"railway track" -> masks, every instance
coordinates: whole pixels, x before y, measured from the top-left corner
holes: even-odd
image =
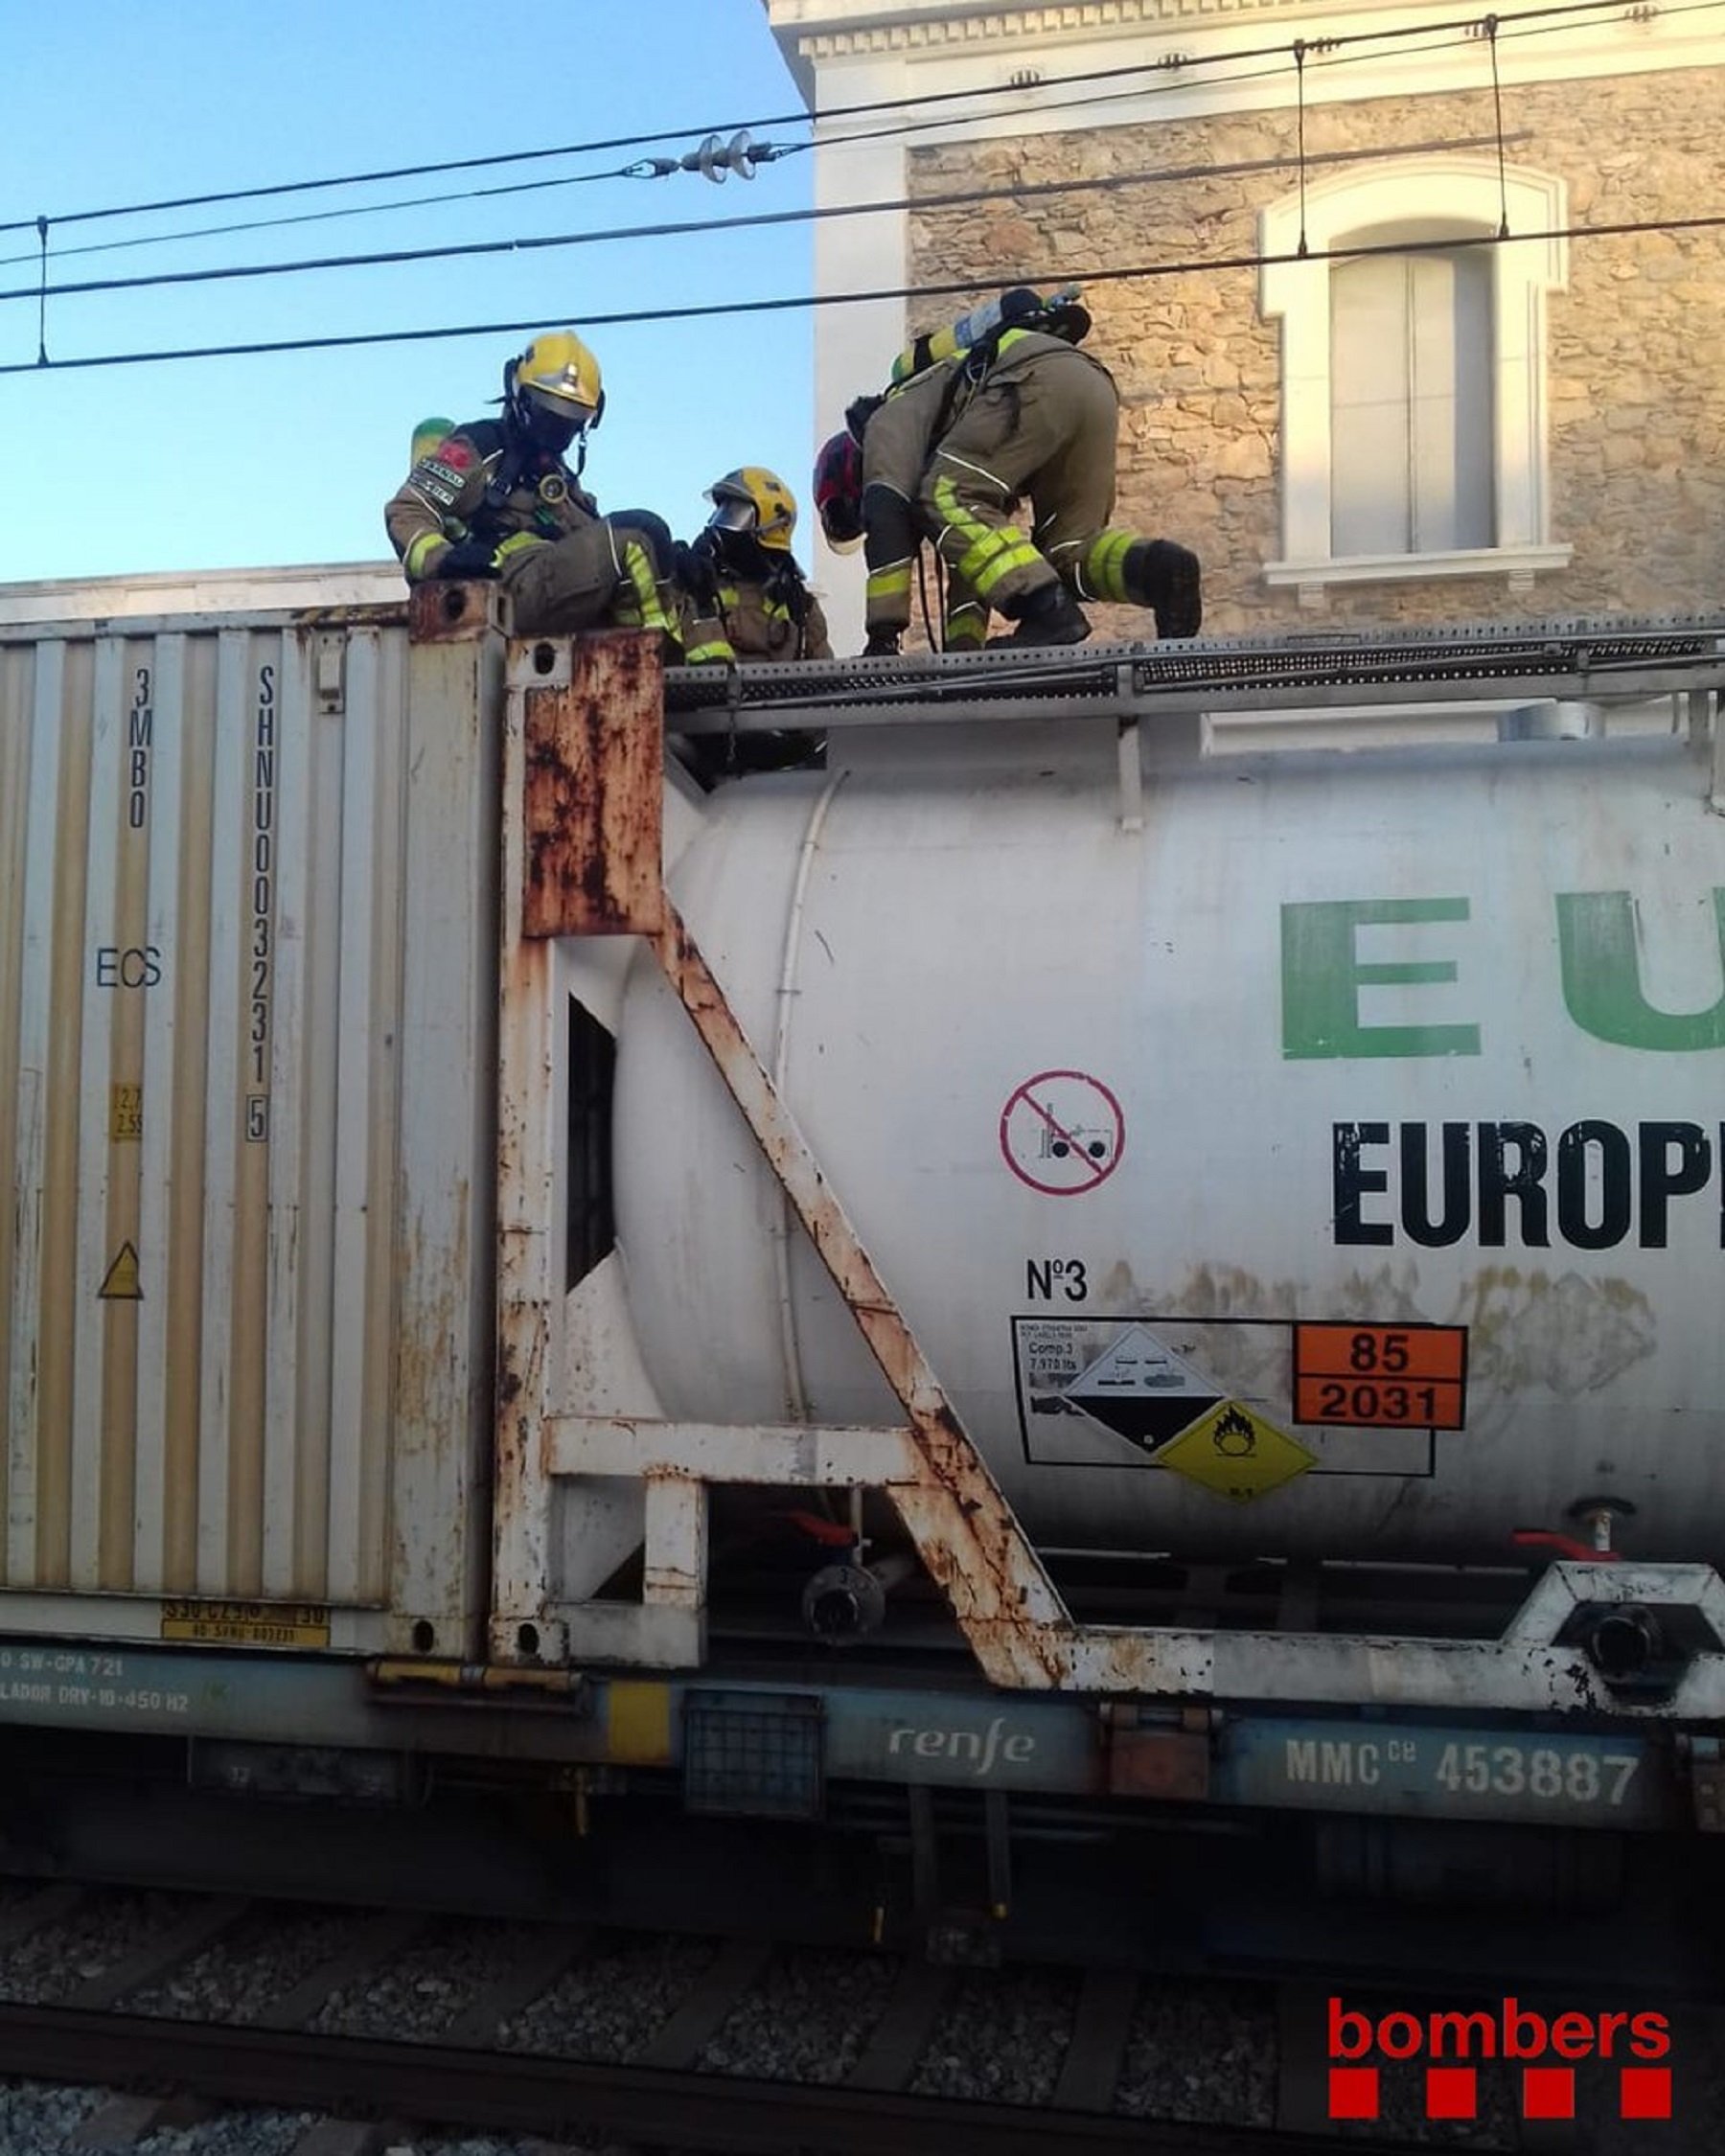
[[[974,1970],[883,1955],[811,1956],[758,1940],[614,1936],[589,1927],[513,1925],[409,1912],[315,1909],[204,1895],[132,1895],[59,1882],[0,1897],[0,2076],[189,2097],[220,2103],[456,2130],[684,2150],[953,2156],[1134,2148],[1147,2156],[1307,2156],[1341,2145],[1379,2156],[1433,2145],[1417,2122],[1417,2070],[1389,2068],[1382,2126],[1329,2122],[1322,1996],[1308,1985],[1165,1983],[1116,1970]],[[1679,2044],[1683,2127],[1662,2145],[1693,2156],[1719,2152],[1725,2025],[1717,2017]],[[1643,2142],[1565,2141],[1520,2126],[1504,2066],[1463,2145],[1483,2149],[1570,2148],[1641,2156]]]
[[[581,2138],[598,2133],[684,2150],[878,2156],[884,2145],[900,2156],[1024,2156],[1131,2149],[1142,2156],[1319,2156],[1337,2147],[1331,2136],[1115,2117],[1075,2110],[966,2102],[853,2087],[818,2088],[667,2069],[599,2065],[505,2053],[205,2025],[74,2009],[0,2007],[0,2071],[52,2079],[172,2087],[226,2102],[414,2122],[426,2127]],[[1402,2156],[1408,2142],[1371,2140],[1347,2144],[1359,2156]]]

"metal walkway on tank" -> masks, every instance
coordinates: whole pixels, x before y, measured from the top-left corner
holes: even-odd
[[[1269,709],[1294,702],[1330,706],[1460,699],[1617,701],[1725,688],[1725,619],[1721,617],[1570,617],[1406,630],[1339,630],[1157,643],[1124,643],[814,662],[673,669],[665,675],[665,713],[673,731],[760,730],[812,718],[828,726],[849,716],[871,723],[928,719],[935,706],[943,718],[1094,716]]]

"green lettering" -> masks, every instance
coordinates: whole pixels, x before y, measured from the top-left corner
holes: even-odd
[[[1556,903],[1563,998],[1576,1024],[1602,1041],[1629,1047],[1672,1052],[1705,1050],[1725,1046],[1725,993],[1708,1010],[1675,1014],[1655,1010],[1645,999],[1641,988],[1637,912],[1632,895],[1622,891],[1557,894]],[[1723,969],[1725,965],[1725,889],[1714,888],[1712,898]]]
[[[1360,986],[1448,983],[1459,977],[1454,960],[1363,963],[1356,955],[1356,930],[1365,925],[1467,920],[1470,901],[1463,898],[1300,903],[1282,906],[1283,1055],[1288,1059],[1469,1056],[1480,1054],[1480,1031],[1477,1025],[1362,1026],[1357,1010]]]

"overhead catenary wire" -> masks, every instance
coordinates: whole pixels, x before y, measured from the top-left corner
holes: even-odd
[[[754,213],[734,218],[683,220],[589,231],[448,243],[431,247],[317,258],[276,264],[225,265],[204,269],[0,289],[0,302],[73,297],[482,256],[686,236],[715,237],[740,231],[873,215],[966,207],[1000,200],[1023,200],[1208,178],[1251,176],[1293,168],[1294,156],[1276,154],[1254,159],[1198,163],[1096,176],[1002,184],[940,194]],[[1485,134],[1383,147],[1345,149],[1303,156],[1307,166],[1370,162],[1490,147],[1500,138]]]
[[[630,167],[592,174],[583,173],[395,200],[380,204],[352,205],[337,209],[141,236],[81,247],[54,249],[57,263],[93,254],[126,251],[253,231],[277,230],[305,223],[333,221],[348,217],[494,199],[508,195],[543,192],[594,179],[612,179],[629,174]],[[1128,90],[1072,99],[1039,99],[1038,109],[1041,113],[1087,110],[1098,105],[1140,101],[1146,97],[1178,91],[1184,85],[1171,80]],[[954,125],[950,118],[940,117],[844,136],[840,142],[847,147],[893,139]],[[636,228],[643,236],[716,230],[751,221],[701,219],[684,223]],[[37,219],[40,250],[0,259],[0,268],[46,262],[48,219]],[[1279,62],[1228,79],[1230,84],[1269,80],[1279,72],[1280,48],[1272,48]],[[986,124],[996,119],[1019,117],[1021,104],[973,116],[965,124]],[[353,260],[379,266],[403,258],[398,252],[381,251]],[[941,98],[999,96],[998,87],[937,94]],[[774,149],[774,159],[816,149],[814,141]],[[1146,63],[1146,68],[1108,71],[1113,75],[1154,71],[1163,63]],[[65,286],[52,288],[59,293],[103,288],[102,287]],[[812,215],[807,210],[783,214],[782,221],[792,221]],[[1263,57],[1263,50],[1225,57],[1235,59]],[[1725,0],[1693,0],[1696,5],[1725,8]],[[1339,65],[1369,56],[1341,56]],[[897,103],[920,103],[925,100],[888,101]],[[1415,50],[1441,50],[1442,43]],[[498,245],[535,243],[521,240]],[[1088,78],[1074,77],[1061,80],[1079,81]],[[625,232],[599,236],[625,237]],[[17,228],[0,225],[0,231]]]
[[[356,217],[380,215],[549,191],[629,175],[626,168],[597,172],[572,174],[356,205],[145,235],[55,250],[56,261],[261,231],[268,231]],[[774,158],[814,149],[812,142],[776,149]],[[0,258],[0,269],[37,259],[34,253]],[[1725,5],[1725,0],[1713,0],[1713,4]]]
[[[437,259],[441,250],[387,250],[351,257],[313,258],[310,262],[285,264],[225,265],[203,271],[166,272],[146,280],[93,280],[52,287],[49,283],[49,219],[37,219],[40,251],[36,280],[29,289],[0,294],[0,300],[29,296],[36,302],[38,332],[36,364],[48,364],[47,304],[49,297],[142,287],[151,284],[190,284],[354,266],[384,266]],[[1370,48],[1390,37],[1433,37],[1435,30],[1452,34],[1458,28],[1476,39],[1484,34],[1490,41],[1494,103],[1498,123],[1497,151],[1502,178],[1505,143],[1496,59],[1498,28],[1506,18],[1491,16],[1483,24],[1469,17],[1442,25],[1399,25],[1389,31],[1362,33],[1316,41],[1309,50],[1322,53],[1323,64],[1331,70],[1373,57]],[[802,210],[730,220],[702,219],[615,230],[591,236],[596,239],[648,239],[715,233],[745,228],[751,224],[789,223],[824,215],[849,214],[840,207],[823,206],[819,211]],[[1514,19],[1519,36],[1546,35],[1569,26],[1569,18],[1595,11],[1591,0],[1571,0],[1571,4],[1524,11]],[[1275,67],[1227,78],[1231,85],[1279,73],[1285,55],[1291,52],[1302,84],[1306,41],[1297,39],[1292,47],[1256,48],[1252,52],[1208,56],[1211,64],[1226,65],[1267,52],[1277,59]],[[586,243],[587,235],[547,235],[488,242],[474,242],[448,251],[476,255]],[[1070,104],[1092,105],[1142,98],[1158,89],[1174,90],[1182,85],[1172,80],[1101,97],[1041,103],[1042,112],[1066,109]],[[568,183],[563,179],[523,183],[515,186],[469,191],[472,199]],[[876,103],[906,105],[989,94],[982,89],[939,93],[930,101],[916,98]],[[1667,13],[1690,13],[1725,6],[1725,0],[1682,0]],[[793,149],[752,145],[748,154],[763,160],[794,154]],[[899,128],[880,130],[881,134],[909,133],[951,123],[924,119]],[[699,161],[693,152],[679,160],[656,160],[656,170],[691,169]],[[935,203],[925,197],[915,204],[880,205],[886,207],[958,206],[960,198],[953,195]],[[1401,47],[1409,55],[1444,49],[1440,41]],[[1142,68],[1093,72],[1092,80],[1105,75],[1142,74]],[[973,116],[975,124],[986,124],[1000,113]],[[843,138],[847,143],[874,138],[852,135]],[[576,180],[617,174],[573,175]],[[1304,185],[1303,143],[1301,147],[1301,189]],[[710,137],[704,148],[711,148],[718,138]],[[813,143],[794,147],[805,149],[814,147]],[[979,193],[973,199],[988,199]]]
[[[42,251],[38,278],[29,287],[0,292],[0,301],[29,299],[36,303],[38,327],[36,370],[57,364],[47,351],[47,301],[51,298],[299,274],[308,272],[421,263],[455,256],[476,256],[588,244],[600,241],[699,235],[708,238],[755,226],[794,223],[828,217],[914,211],[959,206],[967,202],[1027,196],[1069,190],[1081,193],[1085,186],[1117,187],[1164,177],[1170,179],[1279,169],[1290,161],[1282,157],[1218,167],[1169,169],[1162,173],[1113,174],[1089,182],[1021,182],[994,189],[918,196],[868,204],[832,204],[729,219],[703,218],[572,234],[558,234],[460,243],[435,248],[386,250],[350,256],[329,256],[284,264],[230,264],[200,270],[164,272],[134,279],[95,279],[53,285],[48,282],[47,219],[37,220]],[[1322,47],[1326,66],[1336,67],[1372,57],[1363,49],[1341,53],[1342,45],[1364,49],[1391,36],[1431,36],[1437,28],[1450,33],[1460,27],[1475,39],[1485,36],[1491,48],[1493,99],[1500,131],[1495,138],[1472,138],[1421,149],[1468,147],[1496,140],[1501,177],[1505,149],[1496,63],[1496,29],[1505,18],[1488,17],[1483,25],[1476,17],[1435,27],[1430,24],[1401,25],[1392,31],[1353,34],[1349,36],[1265,49],[1278,57],[1277,73],[1291,52],[1298,72],[1302,71],[1302,54]],[[1522,36],[1548,34],[1567,18],[1594,11],[1591,0],[1572,0],[1572,4],[1523,11],[1515,19]],[[280,339],[244,346],[205,346],[179,348],[187,356],[317,348],[334,340]],[[826,304],[828,296],[816,300],[746,303],[735,309],[663,310],[652,318],[676,321],[690,312],[758,311],[767,307]],[[356,333],[338,340],[349,345],[400,341],[392,333]],[[152,358],[175,356],[174,353],[111,355],[106,363],[142,363]],[[1725,0],[1690,0],[1670,11],[1689,13],[1725,6]],[[1376,158],[1419,152],[1381,147],[1346,154]],[[1210,56],[1218,62],[1237,61],[1250,56],[1237,54]],[[428,330],[406,333],[417,337],[464,333]],[[973,278],[952,289],[973,290],[978,282]],[[1105,282],[1114,272],[1092,273],[1091,282]],[[589,323],[637,317],[589,316]],[[975,91],[941,93],[941,97],[985,94]],[[1302,194],[1306,160],[1302,149],[1300,159]],[[679,161],[685,169],[696,160],[693,152]],[[1430,44],[1411,48],[1416,52],[1442,49]],[[912,106],[925,101],[914,98],[895,102]],[[1141,68],[1103,72],[1138,74]],[[1081,103],[1116,102],[1112,96]],[[714,149],[716,138],[703,145],[703,150]],[[673,170],[672,161],[664,160],[660,169]],[[1143,91],[1118,94],[1141,98]],[[1152,266],[1141,274],[1162,273]],[[750,145],[746,155],[759,154]],[[1528,140],[1525,130],[1513,139]],[[912,128],[932,124],[918,121]]]
[[[385,265],[435,258],[437,250],[380,250],[357,256],[318,258],[304,264],[218,266],[203,272],[163,272],[157,278],[49,286],[48,281],[48,218],[36,219],[40,252],[0,259],[0,269],[29,262],[37,265],[37,280],[29,289],[0,294],[0,300],[29,297],[38,301],[38,316],[44,316],[47,298],[108,289],[142,288],[150,283],[216,281],[223,277],[253,277],[278,270],[286,275],[306,268]],[[399,209],[420,208],[456,201],[487,199],[620,176],[617,171],[522,182],[380,204],[363,205],[169,234],[150,235],[81,248],[57,250],[54,259],[61,262],[71,257],[290,225]],[[1371,52],[1337,50],[1342,43],[1361,43],[1389,34],[1432,34],[1433,26],[1404,26],[1393,33],[1366,33],[1351,40],[1295,40],[1292,47],[1254,48],[1245,53],[1210,56],[1216,65],[1272,55],[1276,64],[1228,78],[1230,85],[1272,79],[1282,72],[1287,57],[1293,57],[1299,81],[1303,89],[1305,59],[1313,57],[1330,70],[1372,58]],[[747,228],[754,224],[789,223],[827,215],[862,214],[843,207],[823,207],[820,211],[801,210],[739,219],[699,219],[612,230],[592,235],[595,240],[671,237]],[[1130,91],[1066,101],[1042,101],[1038,108],[1045,113],[1138,100],[1161,91],[1172,92],[1184,86],[1173,80]],[[548,235],[475,243],[461,251],[479,253],[585,243],[586,235]],[[1574,13],[1574,8],[1530,11],[1514,34],[1522,36],[1546,35],[1568,26],[1546,17]],[[881,140],[953,124],[938,118],[842,138],[846,144]],[[1725,0],[1683,0],[1665,11],[1668,15],[1725,9]],[[945,99],[997,94],[991,90],[977,89],[939,93],[934,100],[876,101],[881,103],[906,105]],[[812,143],[774,149],[764,145],[775,160],[816,147]],[[1447,38],[1405,49],[1411,56],[1447,49]],[[1494,101],[1501,131],[1502,109],[1496,78],[1496,34],[1492,35]],[[972,117],[971,125],[1017,115],[1014,108]],[[932,206],[958,207],[964,198],[951,195]],[[1482,34],[1482,25],[1472,20],[1464,26],[1475,38]],[[883,203],[872,207],[883,209],[904,208],[904,204]],[[37,344],[46,351],[44,319]],[[1101,71],[1114,74],[1141,73],[1142,69]],[[1499,132],[1498,146],[1501,164],[1505,137]],[[984,200],[991,197],[979,192],[970,199]],[[1500,25],[1507,18],[1491,17],[1486,21]],[[919,198],[913,207],[924,207],[929,198]],[[854,106],[846,111],[863,111],[873,107]],[[1092,79],[1079,76],[1067,79],[1075,81]],[[520,155],[557,154],[534,151]],[[1164,62],[1146,63],[1156,69]]]
[[[633,175],[633,166],[590,172],[565,174],[358,204],[140,235],[53,250],[57,263],[83,257],[303,225],[531,194]],[[1169,80],[1144,83],[1135,90],[1089,98],[1038,100],[1039,111],[1071,111],[1184,90],[1184,66],[1203,64],[1218,66],[1269,57],[1277,63],[1226,78],[1230,85],[1274,79],[1292,48],[1274,47],[1208,57],[1207,62],[1189,61],[1173,70],[1165,58],[1128,68],[1054,78],[1035,87],[1042,89],[1121,76],[1162,73]],[[1000,96],[999,86],[981,86],[832,109],[819,117],[907,107],[954,100]],[[955,124],[943,117],[837,137],[847,146],[887,140]],[[494,159],[461,161],[471,163],[506,163],[514,159],[545,158],[605,149],[604,143],[505,153]],[[1294,41],[1330,68],[1366,61],[1373,56],[1366,52],[1330,52],[1322,42]],[[143,213],[116,209],[0,226],[0,233],[60,223]],[[1500,37],[1547,35],[1572,26],[1563,21],[1534,20],[1514,31],[1501,27],[1511,18],[1498,17]],[[1722,9],[1725,0],[1679,0],[1662,10],[1665,18]],[[988,114],[973,115],[961,125],[985,124],[993,119],[1017,117],[1024,110],[1022,102]],[[756,126],[809,123],[812,115],[804,113],[760,120],[748,124]],[[774,160],[813,150],[814,141],[773,148]],[[0,259],[0,269],[38,261],[37,250]],[[359,177],[350,182],[336,180],[285,184],[284,188],[258,193],[288,192],[294,186],[318,187],[362,183]],[[1445,49],[1452,40],[1446,37],[1432,44],[1409,48],[1411,56]],[[630,144],[673,139],[676,129],[663,136],[628,138]],[[443,167],[411,168],[431,173]]]
[[[699,135],[791,125],[819,125],[839,120],[1000,95],[999,85],[973,86],[773,115],[706,126],[667,128],[580,143],[430,161],[347,174],[264,184],[0,221],[0,234],[73,224],[364,185],[577,155],[597,154]],[[1401,24],[1311,41],[1328,53],[1347,47],[1432,35],[1443,31],[1476,32],[1479,16],[1458,16],[1438,24]],[[1549,0],[1549,4],[1506,11],[1496,18],[1500,25],[1548,23],[1560,27],[1576,19],[1621,11],[1623,0]],[[1036,84],[1038,90],[1166,71],[1165,57],[1106,69],[1091,70]],[[1286,42],[1245,52],[1184,56],[1180,62],[1182,74],[1243,59],[1278,57],[1289,52]]]
[[[1032,283],[1072,282],[1084,286],[1259,269],[1304,262],[1311,264],[1566,241],[1725,230],[1725,212],[1679,218],[1649,218],[1422,240],[1407,239],[1310,250],[1305,256],[1284,251],[1073,270],[1070,264],[1020,270],[1011,281]],[[541,327],[540,317],[524,320],[465,324],[86,356],[73,358],[0,363],[0,377],[213,358],[225,358],[448,340],[461,337],[532,334]],[[973,293],[984,280],[972,278],[849,292],[810,294],[621,310],[585,315],[586,329],[718,318],[884,302],[943,298]]]
[[[518,236],[503,240],[454,243],[439,248],[379,250],[345,256],[327,256],[282,264],[219,265],[202,270],[162,272],[135,279],[89,280],[55,285],[47,284],[46,230],[42,232],[42,255],[38,280],[27,287],[0,291],[0,303],[29,298],[43,308],[48,298],[259,278],[356,267],[393,266],[460,256],[472,257],[603,242],[714,234],[838,217],[962,206],[1013,195],[1029,195],[1061,190],[1133,184],[1145,175],[1123,174],[1088,182],[1023,183],[1011,188],[856,204],[828,205],[725,219],[692,219],[600,230],[592,233]],[[1400,27],[1395,30],[1310,42],[1299,37],[1289,46],[1255,48],[1247,53],[1214,56],[1217,62],[1274,57],[1277,64],[1229,80],[1235,83],[1274,78],[1291,57],[1296,73],[1302,197],[1307,159],[1303,139],[1305,70],[1308,60],[1330,67],[1354,64],[1373,56],[1362,50],[1343,51],[1344,46],[1359,47],[1383,37],[1455,32],[1457,23]],[[1498,131],[1494,137],[1468,138],[1438,147],[1454,149],[1496,144],[1501,172],[1506,140],[1502,130],[1502,102],[1496,60],[1497,39],[1504,18],[1493,15],[1482,22],[1472,17],[1460,25],[1473,38],[1484,37],[1491,49],[1493,97]],[[1575,13],[1574,6],[1526,11],[1519,35],[1548,34],[1564,25],[1546,18]],[[1213,176],[1272,169],[1289,160],[1266,160],[1206,168]],[[475,191],[475,196],[526,191],[562,182],[534,182],[516,187]],[[1071,102],[1087,105],[1151,94],[1142,90]],[[1686,13],[1725,7],[1725,0],[1689,0]],[[1447,34],[1439,41],[1411,48],[1415,55],[1445,49],[1451,40]],[[889,135],[950,123],[939,121],[882,131]],[[1194,169],[1170,172],[1170,178],[1194,177]],[[1060,100],[1041,105],[1043,111],[1066,109]],[[941,97],[994,93],[950,92]],[[1171,91],[1181,85],[1170,82],[1157,87]],[[1356,154],[1397,154],[1394,150]],[[872,135],[845,141],[879,139]],[[1527,140],[1525,130],[1512,139]],[[10,261],[36,260],[34,255]]]

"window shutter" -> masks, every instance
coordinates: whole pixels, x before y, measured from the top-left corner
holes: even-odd
[[[1491,545],[1494,524],[1491,297],[1489,265],[1482,249],[1375,258],[1341,264],[1331,274],[1331,551],[1337,557],[1447,551]]]

